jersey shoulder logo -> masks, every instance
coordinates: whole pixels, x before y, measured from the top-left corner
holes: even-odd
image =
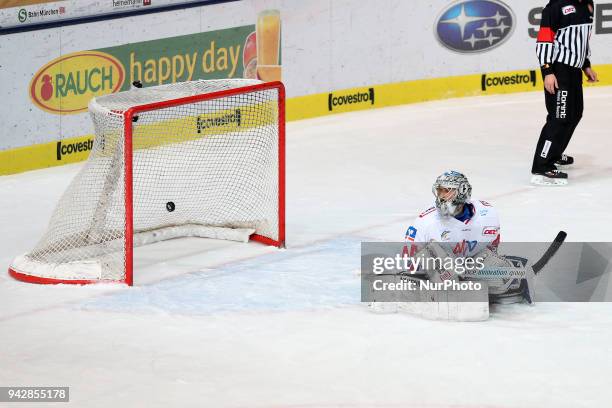
[[[483,228],[482,235],[484,236],[488,236],[497,235],[499,228],[495,226],[487,226]]]
[[[576,10],[574,6],[573,5],[570,5],[562,7],[562,11],[563,15],[568,15],[576,12]]]
[[[436,210],[436,207],[430,207],[430,208],[426,210],[420,214],[419,213],[419,218],[422,218],[432,213]]]
[[[416,236],[417,230],[415,227],[411,226],[407,230],[405,238],[406,239],[413,242]]]

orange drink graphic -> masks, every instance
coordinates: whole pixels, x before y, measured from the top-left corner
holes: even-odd
[[[256,26],[257,48],[257,74],[259,78],[264,81],[277,81],[281,79],[280,52],[280,32],[281,28],[280,19],[280,14],[278,10],[267,10],[259,13]]]

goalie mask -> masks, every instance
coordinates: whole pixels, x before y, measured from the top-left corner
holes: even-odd
[[[435,205],[441,215],[446,216],[454,216],[458,215],[463,205],[470,200],[472,187],[464,174],[454,171],[448,171],[439,176],[433,185],[432,189],[435,199]]]

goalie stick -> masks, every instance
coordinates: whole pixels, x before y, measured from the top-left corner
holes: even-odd
[[[467,277],[475,277],[486,280],[493,280],[501,278],[516,278],[523,279],[532,274],[536,276],[548,263],[557,252],[566,239],[567,235],[566,231],[560,231],[542,256],[530,267],[511,267],[487,268],[474,272],[467,272],[460,276]]]
[[[486,280],[493,280],[501,278],[505,279],[514,278],[524,279],[528,276],[537,276],[539,272],[543,269],[557,252],[566,239],[567,235],[566,231],[560,231],[542,256],[530,267],[509,267],[487,268],[474,272],[467,272],[461,275],[463,277],[475,277]]]
[[[501,278],[505,279],[510,278],[515,278],[524,279],[528,276],[533,275],[537,276],[539,272],[543,269],[557,252],[567,237],[567,233],[563,231],[560,231],[542,256],[531,267],[509,267],[487,268],[473,272],[470,271],[460,276],[467,277],[475,277],[486,280],[493,280]]]
[[[546,265],[552,257],[556,254],[558,250],[564,242],[568,234],[564,231],[560,231],[555,238],[549,247],[546,251],[538,261],[532,265],[533,272],[537,275]]]

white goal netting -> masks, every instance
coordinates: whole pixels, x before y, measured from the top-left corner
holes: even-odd
[[[133,246],[184,236],[196,236],[245,241],[252,237],[273,245],[281,245],[281,198],[283,193],[279,180],[283,170],[281,160],[281,137],[283,120],[279,118],[280,86],[268,86],[252,80],[215,80],[187,82],[128,91],[92,99],[89,108],[95,130],[94,145],[87,162],[59,201],[46,233],[31,252],[16,259],[10,267],[13,274],[70,282],[109,280],[130,282],[131,276],[131,249],[126,234],[133,223]],[[124,113],[135,106],[134,118],[128,124]],[[226,95],[211,98],[210,93],[227,90]],[[176,102],[187,97],[192,100]]]

